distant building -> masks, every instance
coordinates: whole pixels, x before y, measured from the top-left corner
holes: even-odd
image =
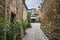
[[[34,8],[32,8],[31,19],[31,20],[38,21],[39,19],[39,11]]]
[[[39,5],[38,8],[39,18],[41,18],[41,13],[42,15],[41,11],[41,7]]]

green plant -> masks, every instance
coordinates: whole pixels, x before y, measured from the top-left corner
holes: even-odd
[[[31,14],[32,13],[28,12],[28,26],[30,26],[30,20]]]
[[[0,40],[6,40],[5,36],[4,35],[0,35]]]
[[[14,36],[15,38],[21,31],[20,25],[17,21],[16,23],[10,23],[10,26],[6,28],[8,28],[7,35],[8,33],[7,38],[10,38],[6,40],[14,40]]]
[[[6,34],[5,36],[6,31],[5,26],[6,28],[6,20],[2,17],[0,17],[0,40],[6,40]]]
[[[28,21],[23,21],[22,24],[23,30],[25,34],[25,32],[26,28],[28,24]]]

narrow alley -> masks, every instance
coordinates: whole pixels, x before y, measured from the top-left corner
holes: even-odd
[[[42,24],[38,23],[31,23],[32,28],[27,29],[26,32],[27,33],[25,37],[24,36],[25,40],[48,40],[48,39],[40,28],[40,25]]]
[[[60,40],[60,0],[0,0],[0,40]]]

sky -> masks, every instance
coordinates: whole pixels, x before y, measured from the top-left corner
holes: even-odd
[[[42,1],[40,0],[25,0],[25,2],[27,6],[29,9],[34,8],[36,8],[36,10]]]

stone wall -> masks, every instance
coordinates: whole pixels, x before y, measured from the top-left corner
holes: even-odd
[[[26,8],[23,4],[24,8],[23,6],[23,21],[27,21],[27,17],[28,13]]]
[[[17,12],[16,17],[16,21],[20,21],[18,22],[22,23],[23,15],[23,0],[16,0],[17,2]]]
[[[8,19],[10,14],[9,15],[10,11],[10,0],[5,1],[7,0],[0,0],[0,16]]]
[[[13,20],[17,21],[22,22],[23,12],[23,0],[0,0],[0,16],[1,16],[10,21],[11,17],[11,15],[12,13],[16,15],[15,19]]]
[[[17,9],[16,4],[16,0],[12,0],[10,6],[12,7],[10,7],[12,12],[16,14],[17,11],[15,10]]]
[[[53,0],[52,2],[51,0],[47,2],[49,3],[47,5],[45,1],[45,3],[42,9],[44,11],[42,11],[41,24],[42,22],[41,27],[42,29],[46,35],[49,39],[50,40],[60,40],[60,31],[59,33],[60,29],[60,2],[59,4],[60,1]]]
[[[4,17],[5,7],[5,1],[4,0],[0,0],[0,16]]]

